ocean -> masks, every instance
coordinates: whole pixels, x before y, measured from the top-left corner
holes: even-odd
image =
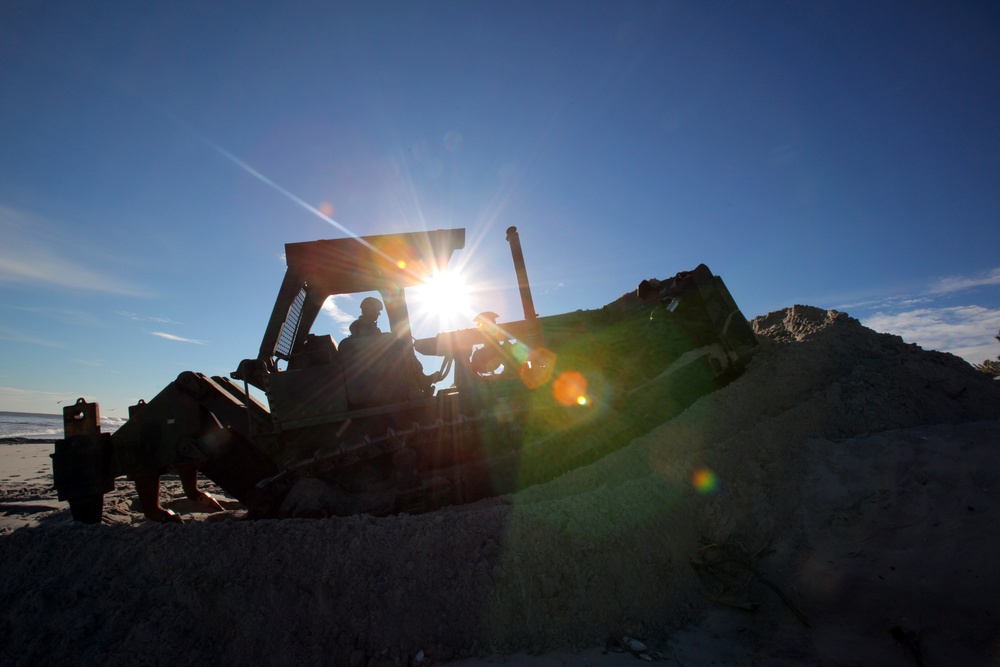
[[[35,442],[52,442],[63,437],[63,418],[61,414],[44,414],[9,412],[0,412],[0,444],[13,444]],[[114,432],[125,420],[114,417],[109,418],[101,417],[102,432]]]

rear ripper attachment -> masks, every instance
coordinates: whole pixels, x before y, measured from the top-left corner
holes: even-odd
[[[243,360],[229,378],[184,372],[147,403],[131,406],[129,420],[111,435],[100,431],[98,405],[81,400],[64,410],[65,438],[57,442],[52,465],[60,500],[68,500],[75,520],[93,523],[101,521],[103,497],[123,474],[134,480],[145,516],[154,521],[180,521],[175,513],[159,505],[159,475],[175,469],[189,498],[215,510],[219,503],[196,488],[199,471],[247,507],[251,517],[318,516],[420,512],[519,490],[600,458],[742,373],[758,343],[722,280],[703,265],[664,281],[644,280],[636,291],[600,309],[545,316],[536,314],[518,231],[506,230],[524,318],[511,320],[488,310],[471,319],[476,326],[413,339],[406,291],[445,273],[453,253],[464,248],[465,229],[452,229],[286,244],[288,266],[256,357]],[[367,326],[337,342],[318,316],[329,298],[376,294],[390,331]],[[266,396],[266,405],[251,394],[250,385]],[[426,375],[426,363],[438,368]]]

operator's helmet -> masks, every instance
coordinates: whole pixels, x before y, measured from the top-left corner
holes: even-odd
[[[473,320],[479,330],[489,335],[498,341],[507,338],[497,325],[496,321],[499,316],[496,312],[489,311],[477,314]]]
[[[362,313],[375,312],[377,313],[382,311],[383,307],[381,302],[377,299],[373,297],[367,297],[361,301],[360,305]]]
[[[497,313],[490,311],[486,311],[476,315],[473,321],[478,327],[487,327],[491,325],[496,325],[496,321],[499,316]]]

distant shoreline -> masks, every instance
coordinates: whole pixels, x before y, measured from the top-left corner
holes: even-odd
[[[2,437],[0,440],[0,445],[38,444],[50,444],[54,445],[55,441],[60,438],[53,437],[45,438],[15,437]]]
[[[61,419],[63,418],[62,413],[53,414],[45,413],[15,412],[17,411],[0,411],[0,416],[6,415],[30,417],[37,417]]]

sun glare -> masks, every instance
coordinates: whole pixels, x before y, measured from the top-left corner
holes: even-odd
[[[421,286],[413,288],[413,295],[415,306],[415,316],[427,326],[441,330],[451,329],[457,326],[469,326],[471,309],[467,287],[461,275],[455,272],[438,272]]]

